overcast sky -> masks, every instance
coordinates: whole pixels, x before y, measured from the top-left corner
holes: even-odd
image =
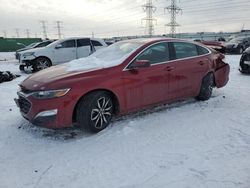
[[[17,37],[16,28],[20,37],[26,37],[26,29],[29,29],[31,37],[42,37],[42,29],[39,20],[45,20],[46,22],[48,37],[53,38],[57,37],[56,21],[62,21],[62,32],[64,37],[81,36],[91,36],[93,31],[95,37],[127,36],[130,35],[141,35],[145,33],[145,29],[142,27],[146,24],[141,21],[146,15],[141,6],[146,3],[146,0],[0,0],[0,37],[6,31],[8,37]],[[177,22],[182,26],[177,29],[178,32],[201,32],[238,31],[242,29],[250,29],[250,0],[212,0],[208,1],[200,0],[177,0],[177,4],[184,10],[177,17]],[[155,25],[155,34],[162,34],[169,33],[169,28],[163,26],[170,21],[170,16],[163,8],[170,5],[170,0],[152,0],[157,9],[153,17],[157,19],[157,25]]]

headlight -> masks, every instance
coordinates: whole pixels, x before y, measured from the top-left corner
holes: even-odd
[[[59,90],[43,91],[36,92],[32,93],[32,95],[34,98],[41,99],[48,99],[61,97],[66,95],[70,89],[61,89]]]
[[[35,54],[35,52],[27,52],[22,55],[24,56],[31,56]]]

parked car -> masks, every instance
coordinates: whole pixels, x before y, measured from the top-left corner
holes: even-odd
[[[33,124],[49,128],[56,128],[69,127],[73,125],[77,125],[85,129],[95,132],[99,132],[108,126],[111,120],[114,115],[121,115],[151,107],[191,97],[195,97],[199,100],[208,100],[212,94],[213,87],[221,88],[226,85],[229,79],[229,65],[223,61],[224,55],[201,44],[172,38],[168,39],[137,39],[118,42],[87,57],[41,71],[30,76],[20,84],[19,98],[15,100],[20,109],[22,115]]]
[[[46,46],[46,47],[27,50],[23,52],[20,53],[19,61],[20,63],[20,70],[24,70],[25,67],[31,66],[35,72],[49,67],[53,65],[56,65],[62,63],[68,62],[72,60],[88,56],[95,51],[103,47],[105,47],[108,45],[101,39],[79,38],[69,38],[67,39],[62,39],[54,42]]]
[[[221,42],[215,41],[201,41],[201,43],[217,51],[221,53],[225,53],[226,52],[226,48],[225,47]]]
[[[20,53],[20,52],[24,52],[23,51],[31,49],[36,48],[44,47],[55,41],[56,40],[48,40],[41,42],[33,43],[27,46],[16,51],[15,55],[16,59],[19,59]]]
[[[249,47],[250,47],[250,37],[236,37],[238,38],[234,38],[224,44],[226,48],[226,53],[233,53],[242,54],[245,49]]]
[[[246,49],[243,53],[240,60],[239,71],[243,73],[247,73],[250,74],[250,47]]]
[[[222,42],[216,41],[208,41],[201,39],[193,39],[193,41],[202,43],[203,44],[210,48],[211,48],[221,53],[225,53],[226,49],[224,45],[223,46]]]

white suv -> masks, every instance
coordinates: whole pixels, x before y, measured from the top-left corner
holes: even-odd
[[[20,70],[24,70],[25,66],[26,67],[32,66],[33,70],[34,71],[38,71],[57,64],[68,62],[72,60],[84,57],[86,57],[93,53],[97,50],[101,48],[106,47],[107,45],[102,39],[86,38],[67,38],[69,39],[64,39],[58,40],[52,43],[45,47],[41,48],[32,49],[21,52],[19,58],[20,66]]]

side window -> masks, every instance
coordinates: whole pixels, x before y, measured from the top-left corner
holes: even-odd
[[[91,42],[93,45],[94,46],[104,46],[98,41],[91,40]]]
[[[198,54],[200,55],[204,55],[209,53],[209,51],[205,48],[197,45]]]
[[[150,62],[150,64],[154,64],[162,62],[165,62],[169,60],[169,52],[168,43],[165,42],[163,43],[156,44],[152,46],[147,49],[141,54],[138,56],[137,60],[149,60]]]
[[[90,46],[90,39],[78,39],[77,42],[77,47]]]
[[[75,47],[75,40],[67,40],[69,41],[65,41],[61,43],[63,49],[64,48],[71,48]]]
[[[198,56],[198,52],[195,44],[182,42],[173,42],[174,50],[175,48],[176,59],[178,59],[190,57]]]

